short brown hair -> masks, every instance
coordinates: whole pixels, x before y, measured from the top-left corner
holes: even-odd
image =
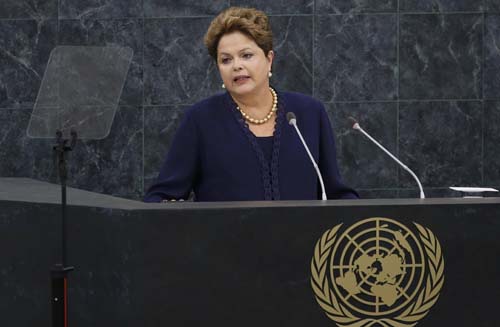
[[[204,42],[211,57],[217,60],[217,50],[218,44],[222,36],[229,33],[237,31],[241,32],[254,40],[257,45],[263,50],[266,55],[272,50],[273,44],[273,38],[268,16],[262,11],[252,8],[234,7],[230,7],[219,14],[211,23],[204,37]]]

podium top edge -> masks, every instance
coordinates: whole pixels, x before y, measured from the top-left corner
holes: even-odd
[[[333,200],[289,201],[250,201],[228,202],[180,202],[158,203],[146,203],[67,187],[67,200],[68,206],[78,206],[111,209],[138,210],[183,210],[190,209],[194,210],[245,209],[280,208],[321,207],[356,207],[377,206],[454,205],[469,205],[500,204],[500,197],[474,198],[452,198],[404,199],[400,198],[386,199]],[[40,181],[27,178],[0,178],[0,201],[48,204],[59,205],[61,201],[61,189],[60,185]]]

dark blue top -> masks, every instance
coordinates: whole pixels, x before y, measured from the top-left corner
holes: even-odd
[[[271,136],[267,137],[257,137],[257,140],[260,147],[263,152],[264,156],[268,163],[272,161],[273,143],[274,138]]]
[[[315,170],[293,126],[289,125],[285,118],[286,112],[295,112],[298,125],[322,174],[328,199],[349,198],[358,198],[357,192],[342,183],[337,164],[334,138],[328,117],[322,104],[318,101],[308,96],[296,93],[278,92],[278,107],[275,128],[272,140],[271,161],[267,158],[257,138],[249,129],[228,92],[201,101],[188,109],[177,131],[156,182],[148,191],[145,197],[145,202],[159,202],[164,199],[186,199],[193,189],[196,201],[292,200],[312,200],[321,198],[321,190]]]

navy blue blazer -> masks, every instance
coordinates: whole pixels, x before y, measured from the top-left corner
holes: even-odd
[[[272,159],[268,160],[264,154],[255,135],[249,130],[248,126],[237,109],[232,97],[227,92],[213,96],[194,105],[187,110],[173,140],[156,182],[148,191],[144,200],[148,202],[159,202],[164,199],[186,199],[193,189],[196,201],[292,200],[308,200],[321,199],[321,191],[315,170],[293,126],[289,125],[285,117],[287,112],[295,112],[298,125],[322,174],[328,199],[358,198],[358,194],[352,189],[343,184],[338,170],[334,137],[326,111],[320,102],[308,96],[296,93],[278,92],[278,110],[273,138]]]

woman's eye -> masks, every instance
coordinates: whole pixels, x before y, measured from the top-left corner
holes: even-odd
[[[222,58],[221,61],[222,64],[228,64],[230,62],[230,58]]]
[[[250,53],[247,53],[243,55],[243,58],[248,59],[249,59],[254,55]]]

